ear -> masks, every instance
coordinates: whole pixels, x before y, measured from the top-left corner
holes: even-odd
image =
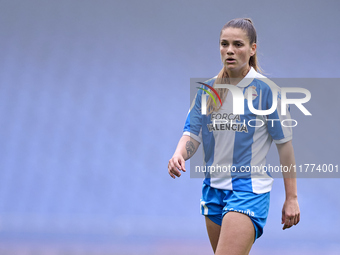
[[[251,56],[255,55],[257,46],[256,43],[254,43],[251,45],[250,54]]]

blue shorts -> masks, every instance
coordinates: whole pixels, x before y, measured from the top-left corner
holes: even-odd
[[[263,232],[263,229],[267,219],[269,208],[270,196],[270,192],[261,194],[257,194],[250,192],[228,190],[224,190],[213,188],[203,183],[201,203],[201,214],[206,216],[215,223],[221,226],[223,216],[230,211],[234,211],[248,215],[252,221],[255,229],[255,240],[261,236]]]

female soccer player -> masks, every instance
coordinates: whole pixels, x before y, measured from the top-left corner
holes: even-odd
[[[280,102],[280,93],[273,93],[281,90],[275,84],[257,72],[259,68],[256,55],[257,41],[256,31],[250,19],[232,19],[222,29],[220,35],[220,50],[223,67],[217,76],[205,82],[198,91],[188,114],[183,135],[180,140],[173,156],[168,162],[168,173],[173,178],[181,176],[180,170],[185,172],[185,160],[189,159],[196,151],[201,142],[203,146],[205,167],[214,171],[207,171],[203,184],[201,203],[201,214],[205,215],[207,230],[211,244],[215,254],[248,254],[255,240],[261,236],[267,218],[269,206],[269,195],[273,180],[267,172],[263,171],[250,171],[253,167],[262,170],[266,163],[266,156],[273,140],[276,144],[282,167],[295,166],[295,160],[293,148],[291,141],[292,137],[291,128],[281,124],[283,120],[290,119],[289,112],[285,115],[281,115]],[[286,198],[282,210],[282,218],[283,230],[299,223],[300,213],[297,197],[297,187],[294,173],[283,172]],[[244,114],[233,114],[233,92],[216,84],[230,84],[235,86],[244,94]],[[248,105],[248,100],[252,100],[253,109],[264,110],[272,109],[273,102],[277,101],[277,107],[274,112],[266,115],[255,115]],[[206,99],[209,94],[214,95],[214,99],[210,98]],[[206,114],[202,109],[206,106]],[[215,171],[223,167],[223,171]]]

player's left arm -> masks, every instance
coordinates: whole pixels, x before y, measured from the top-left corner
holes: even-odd
[[[297,224],[300,220],[300,212],[297,195],[297,189],[295,165],[295,159],[293,146],[291,140],[282,144],[277,144],[277,147],[280,159],[280,163],[283,170],[285,166],[286,168],[291,170],[289,171],[282,171],[284,180],[285,192],[285,196],[286,196],[282,211],[282,219],[281,224],[284,224],[283,230]]]

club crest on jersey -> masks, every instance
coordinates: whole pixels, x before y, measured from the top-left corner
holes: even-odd
[[[252,91],[252,100],[254,100],[258,95],[256,89],[256,87],[255,86],[251,86],[247,88],[246,89],[244,94],[244,98],[247,99],[248,99],[248,93],[251,93]]]

